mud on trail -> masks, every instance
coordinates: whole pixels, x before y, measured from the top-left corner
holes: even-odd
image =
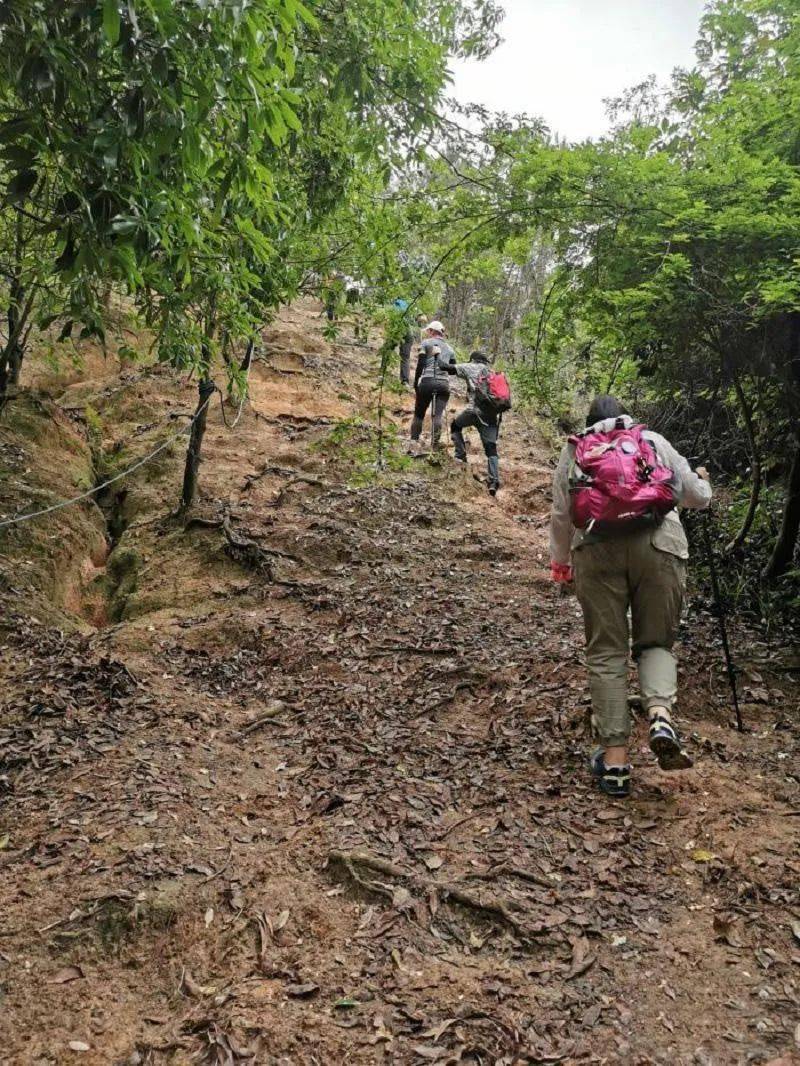
[[[267,332],[251,377],[252,401],[233,432],[211,411],[196,518],[185,528],[168,517],[180,485],[182,440],[104,498],[2,536],[0,928],[0,1062],[34,1064],[618,1063],[713,1064],[795,1062],[800,1036],[800,898],[797,653],[737,630],[748,734],[733,731],[713,621],[691,605],[683,634],[680,718],[697,768],[682,775],[662,775],[637,732],[634,797],[624,805],[598,797],[587,779],[586,690],[579,610],[546,579],[546,531],[553,448],[522,416],[507,417],[501,444],[505,488],[494,502],[486,494],[475,440],[466,472],[446,457],[408,459],[393,438],[388,471],[372,473],[375,350],[324,341],[318,309],[308,303],[289,310]],[[90,362],[87,373],[44,380],[0,426],[0,511],[73,494],[81,482],[130,463],[184,423],[194,404],[192,389],[157,369],[122,369]],[[390,392],[392,424],[407,425],[411,398]]]

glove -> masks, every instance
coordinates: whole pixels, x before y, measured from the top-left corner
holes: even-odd
[[[551,579],[555,582],[561,584],[570,584],[573,580],[573,567],[569,564],[564,564],[555,562],[551,562]]]

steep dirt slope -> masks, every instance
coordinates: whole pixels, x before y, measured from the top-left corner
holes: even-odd
[[[0,1061],[12,1063],[580,1063],[728,1064],[792,1059],[800,1034],[800,899],[797,658],[741,632],[734,637],[747,663],[745,714],[753,733],[732,732],[712,622],[690,610],[684,636],[681,716],[698,766],[682,776],[660,774],[640,737],[636,758],[636,794],[626,805],[600,800],[586,779],[585,689],[578,606],[549,585],[544,565],[552,447],[519,415],[503,427],[504,490],[494,502],[483,493],[478,451],[465,472],[444,455],[410,460],[392,438],[387,472],[371,471],[374,351],[324,342],[318,310],[308,303],[287,311],[268,332],[252,375],[252,400],[234,431],[212,410],[197,517],[186,529],[168,516],[180,481],[181,440],[103,500],[112,552],[61,552],[59,581],[26,577],[19,560],[77,520],[62,518],[0,540],[7,582],[0,590],[7,627],[0,659],[3,823],[0,833]],[[156,446],[193,408],[191,388],[159,372],[140,369],[93,387],[79,379],[47,385],[64,408],[96,411],[94,451],[117,469]],[[31,621],[30,596],[48,587],[57,614]],[[409,395],[389,393],[392,423],[408,423]],[[0,448],[22,447],[19,428],[0,425]],[[2,509],[29,499],[6,483]],[[98,509],[80,504],[84,522],[98,529]],[[87,435],[73,425],[76,449]]]

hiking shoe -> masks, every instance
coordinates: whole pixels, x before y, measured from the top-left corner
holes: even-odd
[[[660,768],[665,771],[673,771],[691,768],[694,761],[682,750],[677,732],[671,722],[662,716],[658,715],[651,720],[649,734],[649,744],[650,748],[656,756]]]
[[[603,749],[597,749],[593,754],[590,760],[590,769],[592,774],[596,779],[601,792],[611,797],[618,798],[624,798],[630,796],[630,788],[631,770],[630,765],[619,767],[609,767],[605,765]]]
[[[500,487],[500,481],[490,481],[488,484],[488,489],[490,496],[495,497]]]

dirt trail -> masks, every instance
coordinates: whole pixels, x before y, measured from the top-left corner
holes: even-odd
[[[53,617],[28,618],[22,535],[0,541],[7,574],[0,591],[8,629],[0,657],[3,826],[0,832],[0,1008],[3,1063],[179,1064],[544,1063],[730,1064],[796,1060],[800,1018],[800,898],[797,656],[735,633],[748,664],[744,713],[754,732],[740,736],[731,728],[712,621],[693,608],[683,634],[681,719],[697,766],[685,775],[661,775],[639,734],[634,798],[622,805],[600,799],[586,779],[585,692],[578,607],[546,580],[546,526],[552,448],[519,416],[507,418],[501,446],[504,488],[495,502],[485,494],[476,440],[467,472],[445,458],[409,460],[393,442],[388,472],[377,479],[364,465],[372,434],[361,420],[374,404],[374,351],[324,342],[317,310],[309,304],[288,310],[267,334],[252,376],[252,402],[235,432],[211,415],[197,524],[184,531],[166,516],[180,480],[180,447],[105,502],[116,542],[106,567],[89,544]],[[127,459],[147,449],[165,418],[192,410],[191,390],[159,373],[127,373],[99,391],[73,378],[59,402],[77,409],[89,396],[103,421],[103,449],[124,440]],[[407,420],[411,399],[392,393],[389,408],[397,426]],[[0,426],[0,447],[18,447]]]

